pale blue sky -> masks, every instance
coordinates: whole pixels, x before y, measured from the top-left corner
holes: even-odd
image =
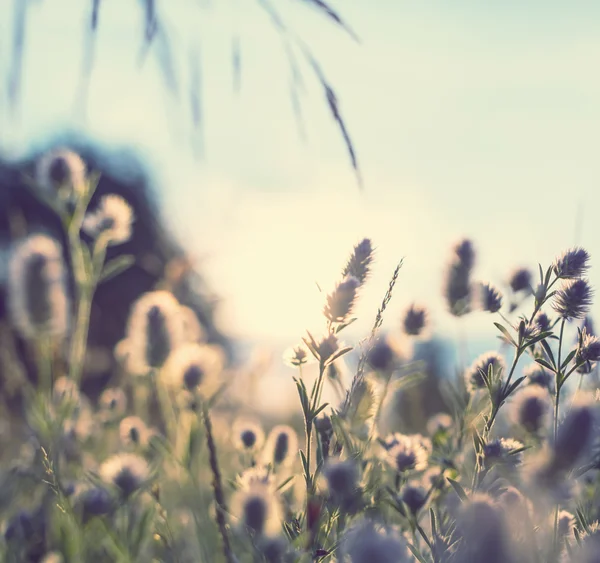
[[[300,139],[289,99],[289,74],[277,35],[253,0],[215,2],[213,11],[199,10],[197,1],[168,0],[177,60],[185,62],[191,46],[199,46],[203,55],[204,157],[195,161],[190,146],[189,113],[171,104],[152,57],[141,72],[136,70],[140,17],[135,4],[105,0],[96,66],[92,80],[87,128],[100,138],[137,144],[148,154],[159,174],[160,195],[173,228],[188,241],[190,250],[203,259],[215,289],[224,296],[223,321],[235,335],[292,339],[317,321],[321,306],[313,281],[330,289],[353,243],[370,235],[378,248],[377,271],[358,311],[357,335],[368,328],[398,258],[406,258],[388,323],[392,328],[402,308],[414,298],[432,305],[438,328],[450,326],[440,295],[441,275],[449,247],[458,236],[473,236],[480,251],[478,277],[500,282],[514,265],[548,264],[555,254],[575,242],[577,207],[582,205],[584,221],[578,241],[590,249],[595,264],[600,258],[600,244],[595,211],[599,205],[600,85],[600,6],[599,2],[346,0],[334,4],[363,41],[358,46],[298,0],[272,0],[314,48],[337,91],[363,170],[366,191],[359,194],[341,140],[322,103],[322,93],[307,72],[305,105],[307,142]],[[19,125],[1,115],[0,140],[4,149],[25,146],[38,136],[73,120],[86,6],[81,0],[48,0],[32,7]],[[243,51],[242,93],[232,94],[230,41],[234,25],[240,30]],[[0,0],[0,44],[2,76],[6,75],[7,16],[14,2]],[[476,314],[470,324],[494,334],[488,318]],[[590,275],[596,287],[600,282],[600,268]]]

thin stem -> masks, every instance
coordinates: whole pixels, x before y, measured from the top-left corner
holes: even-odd
[[[222,540],[222,548],[226,563],[235,563],[226,526],[225,515],[227,511],[221,476],[212,429],[212,425],[208,409],[205,405],[202,405],[202,412],[203,420],[206,431],[206,436],[209,455],[209,462],[213,477],[213,488],[216,505],[216,520]]]

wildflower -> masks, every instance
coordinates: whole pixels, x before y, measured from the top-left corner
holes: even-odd
[[[115,505],[113,497],[107,489],[97,486],[91,487],[87,486],[74,494],[73,503],[75,512],[79,514],[83,522],[87,522],[90,518],[107,514],[113,509]]]
[[[143,294],[133,305],[129,320],[127,334],[128,363],[130,370],[134,373],[148,373],[151,369],[162,367],[173,350],[185,342],[184,326],[182,321],[180,305],[172,294],[166,291],[155,291]]]
[[[455,316],[462,316],[470,312],[471,308],[472,290],[470,277],[472,269],[474,265],[475,254],[471,241],[466,239],[456,245],[447,272],[445,286],[445,294],[451,314]]]
[[[355,246],[353,252],[346,265],[342,273],[343,277],[351,276],[358,280],[361,287],[364,284],[370,272],[370,268],[373,258],[373,250],[371,240],[365,237],[359,244]]]
[[[102,235],[108,246],[112,246],[122,244],[126,242],[131,238],[132,226],[134,219],[133,211],[124,198],[115,194],[109,194],[102,197],[98,206],[95,211],[86,213],[82,226],[83,231],[94,239],[98,239]]]
[[[509,284],[512,291],[516,293],[520,291],[531,291],[531,274],[529,270],[525,268],[517,268],[511,275],[509,279]]]
[[[320,361],[324,363],[330,358],[338,351],[339,345],[337,337],[333,334],[329,334],[320,341],[317,346],[317,350],[318,356]]]
[[[541,311],[536,314],[533,320],[533,324],[537,327],[538,332],[545,332],[550,330],[551,325],[551,321],[547,314]]]
[[[74,152],[64,148],[59,148],[48,152],[40,158],[36,164],[35,175],[36,182],[41,188],[50,193],[58,191],[62,189],[70,189],[75,194],[81,195],[85,191],[86,181],[86,167],[80,156]]]
[[[501,511],[488,495],[476,494],[460,506],[457,522],[457,527],[462,537],[462,541],[459,547],[457,561],[466,561],[470,562],[483,561],[491,563],[504,563],[515,560],[511,557],[510,542],[506,522]]]
[[[284,355],[284,362],[288,365],[292,367],[299,367],[307,363],[308,363],[308,353],[306,347],[301,344],[300,345],[287,349]]]
[[[139,416],[128,416],[121,421],[119,427],[119,434],[123,446],[131,448],[136,448],[145,446],[148,442],[148,429],[144,421]]]
[[[386,458],[388,462],[397,472],[402,473],[409,471],[421,471],[426,468],[429,456],[429,452],[426,446],[426,443],[421,435],[405,435],[397,433],[387,439],[384,446],[388,450]]]
[[[339,546],[339,560],[351,563],[408,563],[414,559],[409,553],[404,539],[397,533],[390,529],[376,526],[374,522],[368,520],[364,520],[355,524],[346,531]]]
[[[298,444],[298,440],[296,432],[290,426],[284,425],[279,425],[274,427],[268,435],[264,451],[265,455],[265,462],[275,465],[284,465],[292,463],[297,454]]]
[[[329,492],[333,499],[340,503],[353,497],[357,489],[359,476],[357,463],[353,460],[330,460],[325,464],[324,473]]]
[[[466,372],[465,376],[468,386],[473,390],[482,389],[486,388],[484,378],[488,378],[491,369],[492,381],[501,376],[505,372],[506,368],[504,359],[497,352],[486,352],[477,358]]]
[[[161,379],[167,386],[177,390],[185,389],[207,398],[218,385],[218,378],[223,366],[223,356],[212,346],[186,342],[171,352],[160,373]]]
[[[496,287],[490,283],[481,284],[481,305],[483,310],[493,313],[499,311],[502,305],[502,295]]]
[[[395,353],[393,349],[385,338],[381,338],[370,349],[367,356],[367,361],[372,368],[377,371],[386,372],[393,368],[395,361]]]
[[[588,334],[586,330],[584,329],[580,336],[575,358],[577,364],[590,364],[600,360],[600,340],[598,337]]]
[[[100,396],[99,402],[101,410],[104,414],[106,418],[113,420],[119,418],[125,413],[127,405],[127,399],[125,393],[121,388],[109,388],[104,390]]]
[[[523,371],[523,375],[526,376],[528,385],[534,385],[550,390],[552,389],[553,385],[554,374],[546,368],[535,362],[526,367]]]
[[[570,279],[565,281],[560,289],[555,294],[554,298],[553,309],[565,320],[583,318],[590,308],[592,301],[592,290],[587,280],[579,278],[575,279]]]
[[[113,456],[104,462],[100,467],[100,476],[106,482],[116,487],[119,491],[122,497],[127,498],[146,484],[150,476],[148,465],[145,459],[135,454],[129,453],[121,453]]]
[[[426,428],[429,435],[433,436],[439,433],[444,433],[450,430],[453,424],[453,420],[451,416],[446,413],[439,413],[432,416],[427,422]]]
[[[358,279],[352,276],[348,276],[338,283],[332,293],[327,296],[327,303],[324,309],[324,313],[327,319],[331,322],[336,322],[341,323],[345,321],[352,311],[360,283]]]
[[[555,441],[552,447],[548,468],[550,474],[554,474],[568,471],[583,457],[588,453],[590,444],[594,433],[595,414],[590,406],[584,403],[573,405],[567,416],[561,424]]]
[[[280,500],[277,494],[269,485],[258,482],[253,482],[246,488],[237,490],[232,499],[232,514],[239,520],[240,524],[257,536],[265,535],[270,536],[276,535],[280,529],[283,516]]]
[[[23,541],[34,533],[35,529],[34,515],[29,512],[24,510],[19,510],[7,523],[4,532],[4,537],[7,542],[14,541],[22,542]]]
[[[587,251],[580,247],[574,247],[564,252],[556,259],[553,265],[553,269],[558,278],[567,279],[574,279],[579,278],[586,273],[589,267],[589,261],[590,257]]]
[[[530,432],[535,434],[541,431],[545,426],[551,410],[550,397],[547,389],[538,385],[532,385],[525,388],[518,393],[513,404],[513,414],[515,422]]]
[[[516,440],[509,438],[499,438],[491,441],[484,445],[483,451],[486,463],[486,464],[501,463],[512,465],[520,463],[521,459],[521,451],[523,448],[523,444]]]
[[[253,451],[261,448],[265,438],[264,433],[260,425],[252,421],[239,419],[234,425],[233,428],[235,445],[239,450]]]
[[[409,484],[404,486],[401,493],[401,500],[408,508],[412,514],[417,514],[420,509],[424,506],[427,499],[427,493],[423,487]]]
[[[412,304],[407,310],[404,316],[403,325],[405,334],[417,336],[421,334],[426,324],[427,313],[425,308]]]
[[[9,262],[8,298],[14,324],[24,338],[34,339],[40,336],[48,336],[61,339],[66,335],[68,326],[68,307],[62,247],[56,240],[45,235],[38,234],[29,236],[14,247]]]

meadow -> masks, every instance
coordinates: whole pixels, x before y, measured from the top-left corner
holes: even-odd
[[[131,269],[136,257],[119,251],[139,226],[126,198],[109,192],[90,206],[99,178],[74,152],[60,151],[43,156],[30,183],[31,193],[58,219],[64,230],[61,240],[42,232],[30,232],[14,241],[6,254],[5,298],[7,311],[2,330],[3,421],[0,502],[2,561],[85,562],[334,562],[358,563],[595,562],[600,560],[600,515],[597,386],[600,343],[588,314],[594,292],[587,280],[591,257],[583,247],[569,248],[534,272],[519,268],[512,274],[505,290],[475,280],[476,242],[464,238],[449,247],[445,278],[440,282],[449,315],[459,321],[476,310],[487,312],[499,344],[468,365],[461,350],[467,342],[456,342],[458,360],[449,377],[437,377],[427,354],[416,359],[414,350],[430,338],[427,306],[413,305],[403,312],[401,330],[384,334],[380,325],[393,307],[394,286],[406,267],[400,260],[369,332],[358,342],[344,341],[345,329],[354,321],[353,310],[377,263],[374,240],[349,241],[349,254],[332,291],[323,294],[322,333],[306,333],[284,356],[297,391],[296,412],[281,420],[263,417],[244,402],[240,387],[262,375],[246,366],[233,366],[225,347],[210,341],[195,311],[181,304],[164,280],[140,295],[126,315],[123,337],[113,351],[116,366],[104,387],[92,393],[81,387],[96,359],[87,349],[92,307],[98,290]],[[6,399],[8,380],[20,399]],[[350,369],[350,381],[340,375]]]

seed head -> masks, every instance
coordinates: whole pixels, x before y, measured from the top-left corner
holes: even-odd
[[[531,284],[532,280],[530,271],[525,268],[518,268],[510,275],[509,282],[512,291],[516,293],[520,291],[526,291],[531,292],[532,290]]]
[[[554,272],[559,278],[566,279],[574,279],[579,278],[584,275],[589,268],[589,261],[590,257],[587,251],[580,247],[574,247],[567,250],[554,261],[553,268]]]
[[[172,294],[166,291],[156,291],[143,294],[133,306],[129,320],[127,332],[127,360],[129,370],[133,373],[145,374],[154,368],[161,368],[173,350],[185,342],[185,334],[180,305]]]
[[[480,355],[466,372],[465,377],[468,387],[473,391],[486,388],[484,377],[487,378],[491,370],[493,379],[499,378],[506,370],[505,360],[497,353],[492,351]]]
[[[420,435],[405,435],[396,433],[386,439],[385,446],[387,450],[387,454],[386,459],[389,465],[399,473],[404,473],[410,471],[421,471],[426,468],[429,457],[429,447],[427,447],[428,442]]]
[[[73,502],[75,512],[81,516],[83,522],[87,522],[91,518],[107,514],[115,507],[115,500],[108,490],[103,487],[93,486],[94,487],[86,486],[74,493]]]
[[[548,390],[553,389],[553,384],[554,374],[544,367],[537,363],[532,363],[523,370],[523,375],[526,376],[528,385],[532,385],[539,386]]]
[[[496,287],[490,283],[486,283],[481,285],[481,306],[483,310],[493,313],[499,311],[502,305],[502,295]]]
[[[133,211],[124,198],[115,194],[110,194],[102,197],[98,206],[94,211],[87,213],[83,222],[82,228],[84,232],[96,240],[102,235],[105,239],[107,246],[112,246],[122,244],[126,242],[131,238],[132,226],[134,219]]]
[[[367,361],[371,367],[373,369],[377,371],[386,372],[392,369],[395,364],[396,356],[392,347],[385,338],[380,338],[369,351],[367,357]]]
[[[541,311],[534,317],[533,323],[537,328],[538,332],[545,332],[550,330],[551,325],[551,321],[547,314]]]
[[[340,503],[353,497],[357,489],[359,476],[357,464],[354,460],[337,460],[329,459],[325,465],[324,469],[324,473],[327,483],[329,492],[333,499]]]
[[[184,389],[198,394],[206,398],[218,387],[218,379],[223,367],[224,358],[219,349],[213,346],[187,342],[181,345],[171,352],[160,373],[160,377],[164,384],[175,390],[180,390]]]
[[[298,367],[307,363],[308,363],[308,353],[304,345],[301,344],[294,347],[287,349],[284,355],[284,362],[288,365],[292,367]]]
[[[575,464],[589,452],[589,448],[594,434],[595,414],[591,407],[584,403],[573,405],[567,416],[560,426],[556,440],[552,446],[551,457],[549,463],[549,473],[552,474],[560,473],[569,471]]]
[[[127,448],[136,449],[147,445],[149,438],[149,431],[144,421],[139,416],[128,416],[121,421],[119,427],[119,432],[122,445]]]
[[[401,498],[403,502],[408,508],[412,514],[416,514],[424,506],[427,499],[427,493],[424,488],[416,485],[407,484],[403,489],[401,494]]]
[[[523,444],[516,440],[509,438],[499,438],[488,442],[484,446],[483,451],[486,464],[490,465],[496,463],[515,465],[520,463],[522,455],[519,451],[523,448]]]
[[[406,311],[404,316],[403,323],[404,332],[409,335],[418,336],[422,332],[426,325],[427,313],[426,309],[415,304],[412,304]]]
[[[36,164],[35,177],[37,185],[50,194],[55,193],[62,189],[68,190],[68,194],[82,195],[86,188],[86,167],[80,156],[74,152],[64,148],[59,148],[48,152],[41,157]]]
[[[332,293],[327,296],[327,302],[324,311],[326,318],[331,322],[343,323],[351,313],[357,296],[357,291],[360,286],[360,281],[356,278],[352,276],[348,276],[338,283]]]
[[[577,364],[581,364],[586,363],[590,364],[600,360],[600,339],[587,333],[586,328],[581,332],[575,358]]]
[[[432,436],[437,435],[435,434],[446,432],[450,430],[453,424],[453,420],[451,416],[445,413],[439,413],[432,416],[427,422],[426,428],[429,435]]]
[[[127,498],[142,487],[148,480],[150,476],[148,465],[144,458],[132,453],[121,453],[113,456],[104,462],[100,467],[100,476],[105,482],[110,484],[118,489],[120,494],[123,498]]]
[[[515,422],[533,434],[537,434],[545,427],[551,411],[550,397],[547,389],[538,385],[530,385],[520,391],[515,398],[513,405],[513,417]]]
[[[125,413],[127,406],[127,399],[125,393],[121,388],[116,387],[114,388],[109,388],[102,392],[99,401],[101,411],[103,414],[105,419],[110,420],[114,420],[120,418]]]
[[[260,449],[264,443],[265,437],[262,427],[257,423],[253,421],[244,419],[238,419],[233,426],[233,433],[235,446],[242,451],[254,451]]]
[[[272,429],[267,438],[264,450],[265,458],[265,463],[271,463],[274,465],[287,465],[292,463],[297,456],[298,446],[298,440],[296,432],[290,426],[284,425],[278,425]]]
[[[56,240],[45,235],[38,234],[29,236],[14,247],[9,262],[8,299],[14,324],[23,337],[30,339],[45,336],[61,339],[67,335],[69,313],[62,248]]]
[[[252,482],[247,488],[239,489],[232,498],[232,513],[238,520],[239,524],[256,536],[275,536],[280,529],[282,518],[282,509],[280,500],[276,492],[269,485],[258,482]]]
[[[588,311],[592,303],[592,296],[593,292],[587,280],[581,278],[564,280],[562,287],[557,292],[554,297],[553,307],[560,317],[567,320],[583,318]]]
[[[351,276],[355,278],[359,281],[359,286],[363,285],[368,277],[370,272],[370,266],[373,260],[373,250],[371,240],[366,238],[354,247],[353,252],[348,261],[342,273],[343,277]]]
[[[339,548],[339,560],[351,563],[408,563],[413,560],[407,549],[405,540],[396,532],[390,529],[378,526],[373,521],[363,520],[350,527],[343,536]]]

